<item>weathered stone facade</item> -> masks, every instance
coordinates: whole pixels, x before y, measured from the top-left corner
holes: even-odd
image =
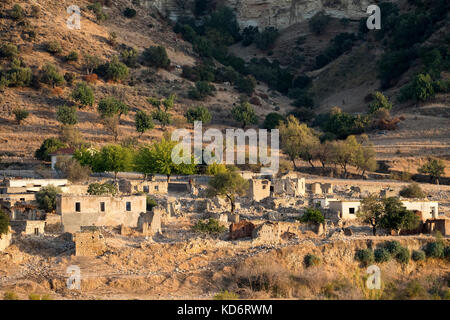
[[[116,226],[123,225],[131,227],[137,227],[138,218],[141,214],[146,212],[146,196],[124,196],[120,197],[104,196],[78,195],[68,195],[64,194],[57,197],[57,213],[61,215],[61,219],[64,232],[74,232],[79,231],[81,226]]]
[[[103,235],[98,231],[86,231],[82,232],[76,232],[74,236],[75,248],[75,256],[98,256],[102,254],[106,251],[106,246]]]
[[[255,228],[255,225],[248,221],[244,220],[237,223],[232,223],[229,228],[230,235],[230,239],[233,240],[250,237],[252,236],[252,233]]]
[[[263,179],[252,179],[250,180],[249,181],[249,190],[248,197],[253,200],[256,201],[260,201],[266,198],[270,197],[270,187],[271,183],[269,180]]]

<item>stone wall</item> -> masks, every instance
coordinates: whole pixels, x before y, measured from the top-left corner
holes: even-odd
[[[270,186],[271,184],[269,180],[263,179],[252,179],[250,180],[249,181],[249,188],[248,197],[253,200],[256,201],[260,201],[266,198],[270,197]]]
[[[98,256],[102,254],[106,251],[106,247],[103,235],[98,231],[87,231],[85,232],[79,232],[75,233],[74,239],[75,245],[75,256]]]
[[[11,221],[11,226],[17,234],[18,233],[19,233],[23,235],[43,235],[45,232],[45,228],[46,222],[42,220],[24,220],[20,221]]]

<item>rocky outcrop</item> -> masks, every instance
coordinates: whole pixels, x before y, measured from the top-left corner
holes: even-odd
[[[371,3],[367,0],[222,0],[223,4],[232,8],[236,11],[239,24],[243,27],[251,25],[263,28],[267,26],[274,26],[280,29],[286,28],[296,23],[302,22],[310,18],[321,11],[333,17],[342,18],[358,19],[366,15],[366,9]],[[163,15],[172,20],[176,20],[179,16],[191,14],[192,0],[146,0],[142,2],[148,7],[154,6]]]

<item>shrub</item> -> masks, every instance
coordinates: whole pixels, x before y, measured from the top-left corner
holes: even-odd
[[[91,83],[95,84],[98,80],[98,78],[97,74],[88,74],[90,75],[86,75],[83,77],[84,79],[87,83]]]
[[[76,182],[85,181],[89,179],[91,172],[90,167],[86,166],[82,166],[79,161],[71,157],[59,157],[57,162],[55,166],[55,169],[63,173],[64,177],[72,182]]]
[[[276,128],[279,125],[280,121],[284,121],[285,119],[285,117],[280,114],[275,112],[268,113],[263,123],[262,127],[265,129],[271,130]]]
[[[156,68],[168,68],[170,65],[170,60],[168,57],[165,47],[161,46],[152,46],[144,50],[143,55],[145,60],[148,64],[148,65],[152,66]]]
[[[361,249],[357,251],[355,256],[356,260],[367,266],[374,262],[374,254],[373,250],[369,249]]]
[[[444,250],[444,256],[446,259],[450,259],[450,246],[446,246]]]
[[[424,251],[422,250],[413,250],[412,255],[413,262],[414,261],[424,261],[426,257],[426,255]]]
[[[146,205],[147,211],[152,211],[153,207],[156,207],[157,205],[157,204],[156,200],[155,200],[149,196],[147,196],[146,199]]]
[[[0,47],[0,58],[6,58],[10,60],[12,60],[18,56],[18,48],[14,44],[6,43],[7,44],[2,44]]]
[[[70,106],[64,105],[58,107],[56,117],[57,121],[61,122],[62,124],[69,125],[74,125],[78,122],[77,113],[77,108],[74,106]]]
[[[78,82],[76,86],[73,90],[71,94],[71,97],[82,106],[92,106],[94,102],[94,94],[92,89],[87,83],[83,82]]]
[[[425,252],[427,257],[432,258],[443,258],[444,256],[444,246],[442,242],[439,241],[435,242],[428,242],[424,249]]]
[[[304,258],[304,263],[307,268],[314,266],[316,266],[320,264],[320,258],[313,254],[307,254]]]
[[[5,292],[3,298],[5,300],[19,300],[18,295],[14,292]]]
[[[33,76],[32,72],[30,68],[24,68],[19,66],[21,65],[14,65],[9,71],[8,69],[6,81],[9,86],[14,87],[22,87],[29,86],[32,80]]]
[[[404,264],[408,264],[410,260],[411,256],[410,251],[405,247],[400,247],[400,248],[395,256],[395,259],[400,263]]]
[[[318,224],[324,223],[325,221],[324,217],[320,210],[312,208],[307,208],[305,211],[305,212],[301,218],[300,219],[301,222],[306,223],[310,222]]]
[[[72,51],[66,56],[66,60],[69,61],[78,61],[79,57],[79,56],[78,52],[74,51]]]
[[[268,50],[272,48],[273,48],[275,42],[279,35],[279,31],[275,28],[270,26],[271,27],[266,27],[261,33],[257,33],[254,40],[258,49],[262,50]]]
[[[199,106],[194,108],[190,108],[186,111],[185,116],[188,122],[192,124],[196,121],[200,121],[204,124],[207,124],[211,122],[211,115],[207,107]]]
[[[8,233],[10,224],[9,216],[0,209],[0,235]]]
[[[238,91],[244,93],[248,95],[252,95],[256,86],[256,81],[254,77],[250,75],[248,76],[241,76],[237,79],[235,84]]]
[[[240,297],[235,293],[226,290],[219,293],[218,293],[214,296],[214,300],[236,300]]]
[[[68,72],[64,74],[64,78],[66,82],[69,86],[71,86],[76,77],[74,73],[70,72]]]
[[[216,89],[214,85],[206,81],[199,81],[195,83],[195,88],[192,88],[188,93],[188,94],[191,99],[198,100],[202,100],[206,98],[208,96],[214,96],[215,94]]]
[[[99,2],[95,2],[95,3],[88,5],[87,8],[95,13],[97,21],[104,21],[108,19],[109,18],[108,15],[103,12],[102,4]]]
[[[32,5],[31,10],[31,16],[35,18],[38,18],[40,16],[41,12],[41,7],[38,5]]]
[[[58,54],[62,52],[62,48],[60,43],[57,41],[50,41],[46,43],[45,46],[46,51],[52,54]]]
[[[402,246],[401,245],[399,242],[394,240],[395,241],[390,241],[386,242],[385,247],[385,248],[392,256],[396,256]]]
[[[46,212],[51,212],[55,210],[56,208],[56,196],[62,192],[61,189],[52,185],[47,185],[49,186],[43,187],[34,195],[38,204],[38,207]]]
[[[391,258],[389,251],[383,248],[378,248],[374,250],[374,256],[375,262],[380,263],[384,262],[388,262]]]
[[[90,195],[116,195],[118,192],[117,188],[114,184],[110,183],[102,183],[104,184],[97,183],[93,183],[89,185],[87,192]]]
[[[211,218],[207,221],[199,221],[191,228],[195,231],[201,233],[213,234],[217,234],[222,233],[226,231],[226,227],[220,224],[218,220],[216,219]]]
[[[105,76],[110,80],[115,81],[119,81],[123,80],[128,77],[129,73],[129,70],[127,66],[123,63],[119,61],[118,57],[114,56],[110,62],[106,64],[105,69]]]
[[[309,21],[309,27],[312,32],[318,35],[322,33],[323,33],[327,26],[330,21],[330,18],[326,15],[324,13],[320,12],[313,16]]]
[[[15,4],[12,9],[11,12],[11,18],[13,18],[15,20],[21,20],[24,16],[24,11],[22,7],[18,4]]]
[[[135,68],[137,65],[138,52],[136,48],[128,48],[130,49],[125,49],[121,51],[121,56],[122,60],[127,66],[131,68]]]
[[[25,109],[21,108],[17,108],[13,110],[13,113],[15,117],[17,124],[19,124],[25,119],[29,116],[29,112]]]
[[[128,105],[127,105],[123,102],[114,98],[115,97],[108,97],[101,100],[100,101],[98,105],[98,111],[103,119],[104,118],[105,118],[117,115],[127,114],[129,109]]]
[[[129,8],[127,7],[123,12],[124,16],[128,18],[131,18],[135,17],[137,13],[135,9]]]
[[[238,105],[232,108],[231,113],[232,116],[234,120],[241,123],[242,124],[242,128],[245,128],[247,125],[256,124],[258,123],[258,119],[255,112],[254,108],[247,102],[244,101]]]
[[[405,187],[399,192],[400,196],[408,198],[424,198],[427,196],[426,195],[421,188],[419,184],[415,183],[413,183],[406,187]]]
[[[63,75],[59,73],[59,72],[56,66],[50,63],[47,63],[42,69],[42,75],[41,80],[42,82],[52,86],[53,87],[63,85],[65,81]]]

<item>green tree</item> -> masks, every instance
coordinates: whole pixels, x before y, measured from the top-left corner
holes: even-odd
[[[319,140],[313,129],[309,128],[306,124],[299,122],[294,116],[290,115],[287,120],[279,125],[279,130],[281,142],[281,148],[293,163],[295,169],[297,169],[295,162],[296,159],[300,158],[309,162],[312,167],[314,166],[312,161],[319,145]]]
[[[140,137],[146,131],[154,128],[154,124],[151,116],[144,111],[140,110],[136,112],[135,119],[135,123],[136,131],[140,133]]]
[[[0,209],[0,236],[8,233],[10,224],[9,216]]]
[[[85,82],[79,82],[73,90],[71,94],[71,97],[83,107],[86,106],[92,106],[94,102],[94,93],[91,87]]]
[[[40,160],[45,161],[50,161],[50,153],[54,152],[59,149],[64,147],[67,146],[58,139],[54,138],[47,138],[49,139],[45,139],[40,147],[35,153],[35,157]]]
[[[74,106],[70,106],[64,105],[58,107],[56,117],[57,121],[58,121],[63,124],[68,125],[73,125],[77,124],[78,120],[77,113],[77,108]]]
[[[224,173],[219,173],[214,176],[209,182],[207,193],[208,197],[220,196],[224,196],[230,201],[232,214],[235,210],[235,202],[237,196],[243,196],[246,194],[249,187],[248,181],[243,178],[238,172],[234,171],[228,171]]]
[[[311,208],[307,208],[305,211],[305,212],[301,218],[300,219],[301,222],[306,223],[312,222],[313,223],[317,224],[321,224],[325,222],[324,216],[323,215],[319,209]]]
[[[242,124],[242,128],[244,128],[248,125],[252,124],[256,124],[258,121],[258,119],[254,110],[254,109],[249,102],[245,101],[237,105],[231,109],[231,114],[234,120],[241,123]]]
[[[85,55],[84,58],[84,67],[86,68],[86,72],[88,75],[93,73],[100,65],[102,63],[101,59],[97,56],[91,55]]]
[[[121,115],[126,114],[128,113],[129,109],[128,105],[127,105],[123,102],[114,98],[115,97],[108,97],[101,100],[100,101],[98,105],[98,111],[100,114],[102,118],[111,117],[115,115],[118,115],[119,121],[121,116]]]
[[[398,198],[394,197],[390,197],[382,200],[385,208],[385,214],[381,220],[381,227],[388,229],[395,230],[399,235],[402,230],[412,230],[416,228],[419,224],[419,217],[412,212],[406,209],[403,204]]]
[[[169,58],[168,57],[165,47],[161,46],[152,46],[144,50],[143,55],[145,60],[149,65],[154,67],[157,68],[167,68],[169,67],[171,62]]]
[[[98,162],[94,167],[96,171],[103,172],[114,172],[114,180],[117,181],[117,172],[127,171],[131,170],[133,166],[133,154],[131,150],[123,147],[119,145],[109,145],[102,148],[97,158]]]
[[[62,193],[61,189],[53,185],[49,185],[41,188],[35,195],[36,200],[40,209],[45,210],[45,212],[51,212],[55,210],[56,210],[56,199],[57,195]]]
[[[354,147],[357,149],[355,155],[354,162],[353,164],[360,170],[363,177],[364,177],[366,171],[375,171],[377,167],[376,157],[375,159],[376,154],[375,150],[372,144],[368,144],[364,145],[362,144],[358,147]]]
[[[369,105],[369,113],[372,114],[376,113],[377,111],[381,109],[385,109],[389,111],[392,109],[392,105],[389,101],[381,92],[377,91],[372,96],[374,101]]]
[[[348,169],[349,165],[355,164],[356,160],[357,153],[360,148],[360,145],[357,140],[355,136],[352,135],[347,137],[346,141],[341,141],[341,140],[334,142],[333,155],[333,160],[336,164],[340,165],[344,172],[344,177],[347,177]]]
[[[185,116],[188,122],[192,124],[196,121],[200,121],[204,124],[207,124],[211,122],[211,114],[208,109],[208,108],[201,106],[197,106],[199,107],[194,107],[190,108],[186,111]]]
[[[29,112],[26,109],[22,108],[17,108],[13,110],[13,113],[15,117],[17,124],[20,125],[22,121],[28,117],[29,116]]]
[[[431,178],[431,180],[435,180],[437,185],[438,183],[439,185],[439,180],[442,175],[444,174],[445,170],[445,164],[443,160],[439,159],[437,159],[429,158],[427,162],[421,167],[418,170],[419,173],[425,174],[429,174]]]
[[[433,97],[434,97],[435,94],[433,86],[433,82],[430,75],[428,74],[419,74],[414,78],[413,85],[413,89],[414,95],[417,101],[426,101]]]
[[[167,176],[168,181],[170,180],[170,176],[174,174],[180,174],[185,175],[194,174],[196,171],[196,166],[192,157],[189,164],[180,163],[179,165],[172,160],[172,155],[174,147],[178,144],[176,141],[171,141],[165,137],[160,141],[148,146],[142,147],[138,152],[135,159],[135,169],[145,175],[162,174]]]
[[[382,222],[382,220],[385,214],[385,206],[382,200],[375,196],[371,195],[369,197],[365,198],[361,201],[361,205],[356,215],[361,222],[370,224],[372,227],[372,232],[375,237],[377,228],[379,228]]]
[[[268,114],[267,115],[262,126],[265,129],[271,130],[276,128],[280,123],[280,121],[285,121],[285,116],[284,118],[281,114],[274,112],[272,112]]]

